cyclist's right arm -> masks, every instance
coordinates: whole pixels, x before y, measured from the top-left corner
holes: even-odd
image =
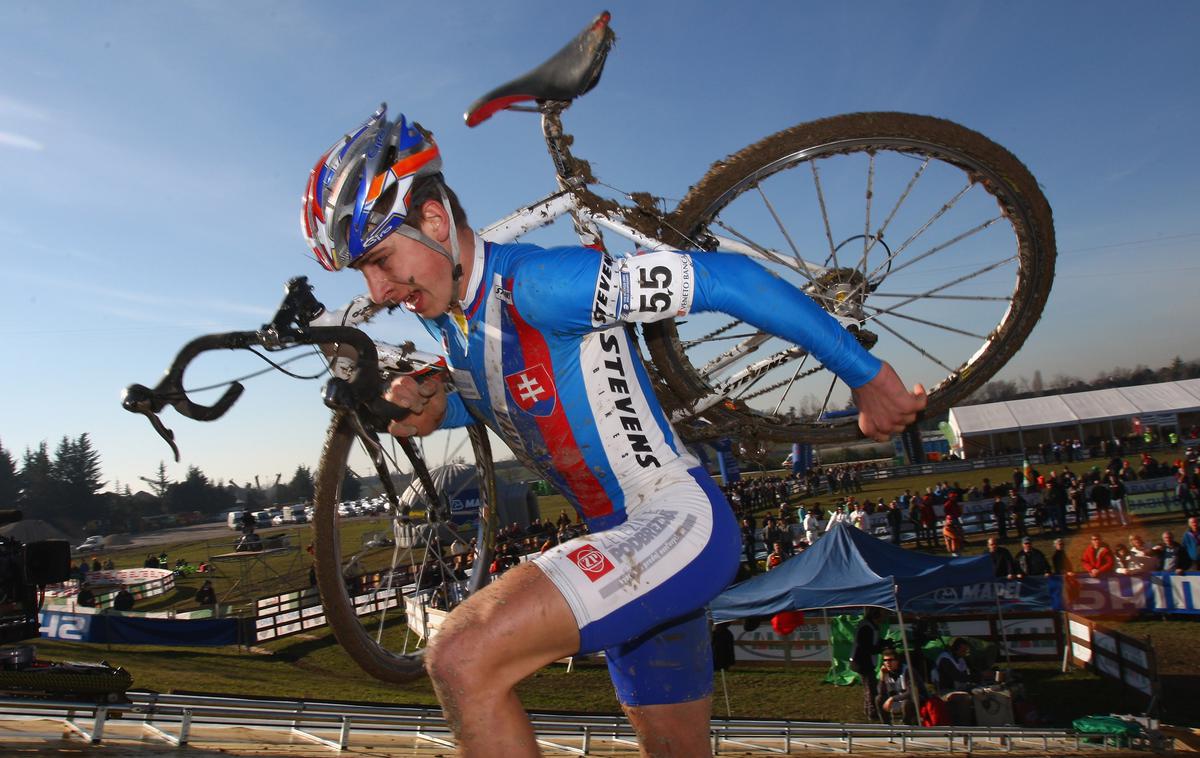
[[[465,425],[466,421],[462,423],[451,423],[460,415],[467,417],[465,407],[458,395],[448,396],[443,380],[439,377],[429,377],[418,383],[412,376],[402,376],[393,380],[384,394],[384,399],[411,412],[403,420],[390,422],[388,432],[396,436],[425,436],[440,428]]]

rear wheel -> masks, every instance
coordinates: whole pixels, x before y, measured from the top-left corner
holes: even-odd
[[[858,113],[805,123],[771,136],[714,165],[666,221],[682,236],[672,242],[680,247],[746,254],[808,293],[877,356],[893,364],[907,384],[922,382],[930,393],[927,414],[938,413],[967,397],[1005,364],[1020,347],[1040,317],[1054,277],[1055,245],[1051,210],[1033,176],[1011,153],[982,135],[946,120],[900,113]],[[678,429],[691,440],[738,435],[790,441],[833,442],[859,437],[848,388],[803,349],[719,314],[694,314],[684,319],[647,325],[644,335]]]
[[[495,481],[486,430],[478,424],[467,428],[478,477],[472,481],[459,480],[434,492],[423,492],[419,502],[428,504],[422,525],[402,502],[414,502],[413,498],[389,498],[381,529],[376,523],[364,531],[347,516],[339,515],[340,492],[352,454],[360,447],[390,462],[389,472],[400,468],[393,453],[385,452],[374,434],[364,431],[350,412],[336,412],[332,420],[314,483],[314,516],[316,575],[325,615],[339,643],[366,672],[383,681],[402,683],[424,675],[422,653],[405,620],[405,597],[415,598],[414,607],[425,609],[430,602],[447,610],[486,582],[495,531]],[[454,579],[454,562],[469,549],[469,536],[452,527],[450,504],[479,498],[474,567],[470,582]],[[432,477],[413,475],[413,487],[421,487],[420,480],[432,481]]]

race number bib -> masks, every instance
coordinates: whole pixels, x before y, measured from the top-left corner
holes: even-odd
[[[636,255],[614,261],[606,255],[598,275],[592,318],[593,327],[620,322],[649,322],[686,315],[690,311],[695,289],[694,268],[690,257],[681,253],[663,251]]]

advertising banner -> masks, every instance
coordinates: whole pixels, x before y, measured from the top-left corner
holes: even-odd
[[[937,616],[983,613],[996,613],[997,599],[1003,612],[1067,610],[1081,615],[1096,616],[1132,616],[1142,613],[1200,615],[1200,571],[1181,574],[1155,572],[1135,575],[1113,574],[1101,577],[1073,576],[1068,579],[1058,576],[1021,580],[992,582],[942,588],[932,593],[915,598],[904,605],[906,611]]]
[[[167,646],[215,646],[238,644],[237,619],[217,619],[189,620],[120,615],[111,613],[90,614],[74,612],[42,611],[39,616],[41,638],[75,642],[124,644],[147,644]]]
[[[1053,598],[1061,595],[1061,581],[1055,581],[1056,577],[1023,580],[1008,580],[941,588],[932,593],[914,598],[903,606],[906,611],[937,616],[944,615],[995,614],[998,602],[1003,611],[1045,611],[1056,610]]]
[[[1200,615],[1200,573],[1175,574],[1163,572],[1133,575],[1110,575],[1102,577],[1078,577],[1068,584],[1068,610],[1081,615],[1127,616],[1144,612],[1168,614]]]

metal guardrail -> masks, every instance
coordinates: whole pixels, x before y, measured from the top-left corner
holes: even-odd
[[[352,734],[391,734],[454,748],[453,737],[437,707],[362,705],[316,701],[274,700],[130,691],[127,703],[112,704],[32,699],[0,698],[0,717],[63,719],[64,724],[95,745],[101,742],[109,718],[120,718],[122,724],[140,719],[144,731],[180,748],[188,745],[194,727],[248,727],[285,731],[338,752],[349,747]],[[711,733],[714,753],[755,751],[789,754],[794,750],[823,750],[849,753],[858,750],[912,752],[1031,752],[1039,754],[1112,749],[1116,744],[1084,742],[1082,735],[1068,729],[1034,729],[1009,726],[987,727],[921,727],[719,718],[712,720]],[[534,713],[529,714],[539,743],[545,748],[578,755],[607,754],[619,746],[636,747],[636,734],[627,720],[619,715]]]

